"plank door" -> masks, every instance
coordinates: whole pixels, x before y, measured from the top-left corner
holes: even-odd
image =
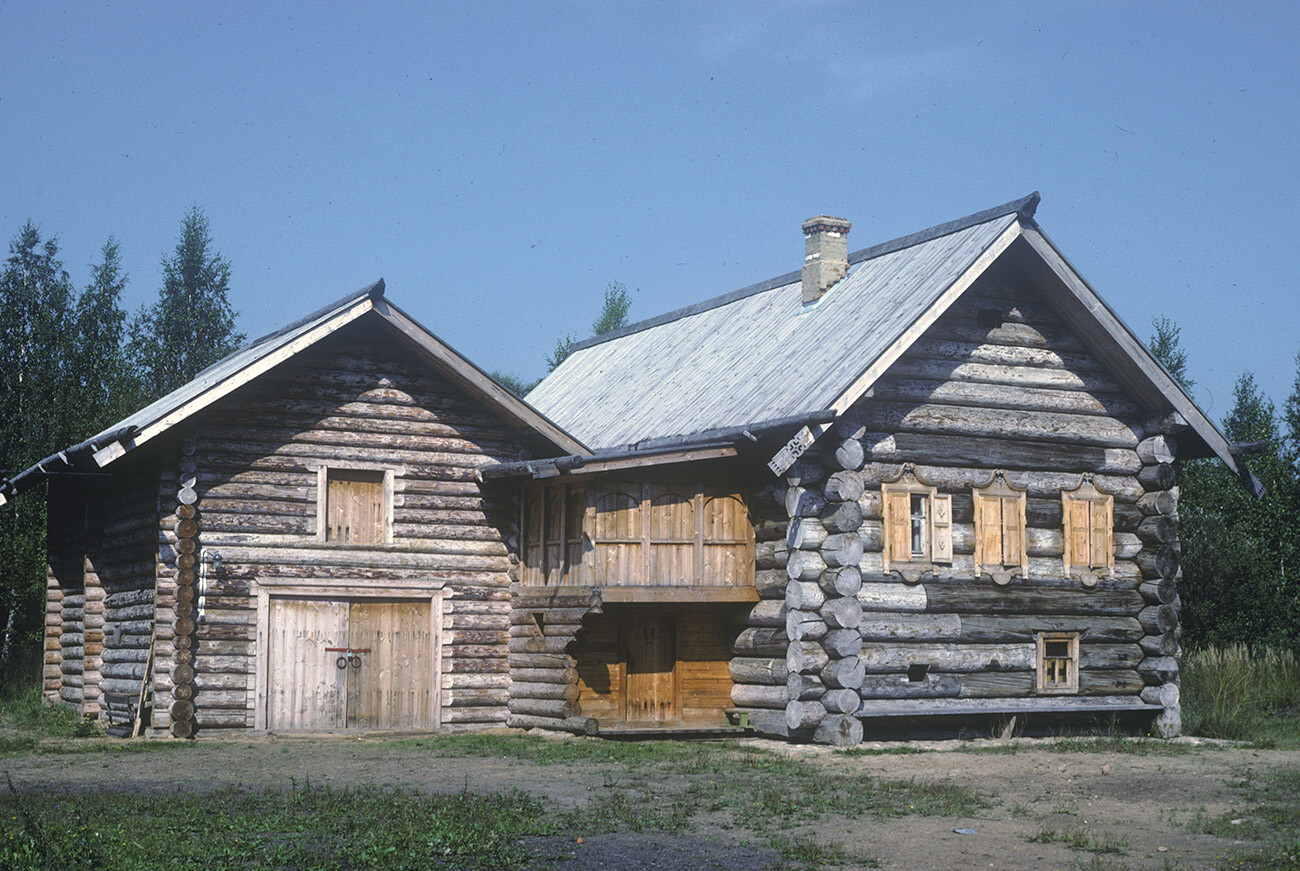
[[[675,667],[676,662],[675,617],[671,613],[625,616],[624,623],[624,638],[626,646],[625,697],[625,717],[627,721],[664,721],[677,719]]]
[[[348,617],[348,648],[369,652],[355,653],[360,667],[348,667],[346,727],[350,729],[397,729],[431,728],[433,724],[433,658],[429,602],[351,602]]]
[[[275,730],[330,730],[343,728],[348,674],[335,666],[339,654],[326,649],[347,646],[348,603],[338,601],[270,599],[269,607],[269,661],[267,706],[268,728]]]

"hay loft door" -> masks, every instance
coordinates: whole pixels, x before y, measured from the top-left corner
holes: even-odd
[[[273,730],[406,729],[433,728],[434,720],[432,635],[429,602],[351,601],[279,598],[270,600],[267,703],[267,725]]]

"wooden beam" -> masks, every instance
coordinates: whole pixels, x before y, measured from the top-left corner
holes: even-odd
[[[727,587],[636,587],[602,586],[600,590],[602,600],[606,603],[648,603],[671,604],[718,603],[735,602],[740,603],[757,602],[759,598],[756,590],[752,587],[743,586]]]

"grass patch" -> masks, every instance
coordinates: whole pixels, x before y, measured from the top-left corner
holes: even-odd
[[[1050,824],[1044,824],[1037,833],[1026,837],[1028,841],[1036,843],[1060,843],[1074,851],[1101,854],[1127,855],[1127,839],[1123,837],[1116,837],[1106,834],[1096,837],[1082,827],[1068,827],[1059,829]]]
[[[0,751],[32,750],[41,739],[66,739],[91,737],[99,734],[93,723],[64,708],[51,705],[44,700],[40,686],[32,684],[20,684],[0,687]],[[12,730],[21,734],[7,734]]]
[[[1269,648],[1252,650],[1243,644],[1222,648],[1208,648],[1185,655],[1182,665],[1182,692],[1184,727],[1188,734],[1245,741],[1291,749],[1300,747],[1300,662],[1292,651]]]
[[[798,868],[817,869],[829,866],[833,867],[876,868],[880,867],[879,861],[873,857],[852,853],[839,844],[835,843],[828,844],[805,838],[790,838],[779,837],[771,839],[771,845],[780,852],[785,861]]]
[[[477,795],[414,796],[378,789],[339,791],[317,788],[284,793],[247,794],[231,788],[201,797],[104,794],[65,796],[6,795],[0,802],[0,867],[16,869],[123,869],[264,868],[341,869],[522,868],[527,858],[517,841],[524,836],[551,833],[557,825],[542,803],[520,792]]]
[[[1235,786],[1246,793],[1247,799],[1255,805],[1245,813],[1236,812],[1212,818],[1200,811],[1186,824],[1190,830],[1227,839],[1247,839],[1263,842],[1261,847],[1235,854],[1233,867],[1258,871],[1276,871],[1300,869],[1300,768],[1285,768],[1272,771],[1260,780],[1249,774]]]

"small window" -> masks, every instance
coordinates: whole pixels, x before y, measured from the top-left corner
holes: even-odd
[[[1078,666],[1079,662],[1079,635],[1075,633],[1040,633],[1038,637],[1037,652],[1037,689],[1044,693],[1077,693],[1079,686]]]
[[[322,529],[324,541],[363,544],[381,544],[391,539],[386,480],[387,473],[381,470],[370,470],[329,468],[323,471],[324,519]]]
[[[911,543],[911,558],[915,561],[926,560],[929,555],[927,536],[927,514],[926,507],[928,500],[928,496],[920,494],[910,494]]]
[[[1103,493],[1096,488],[1090,476],[1086,475],[1078,489],[1062,493],[1064,549],[1064,564],[1067,571],[1083,575],[1085,584],[1094,583],[1100,574],[1112,575],[1114,566],[1113,527],[1113,495]]]
[[[938,493],[937,489],[923,484],[917,480],[914,468],[909,464],[897,480],[882,483],[882,498],[886,533],[884,539],[884,560],[886,564],[927,564],[952,562],[951,495]]]

